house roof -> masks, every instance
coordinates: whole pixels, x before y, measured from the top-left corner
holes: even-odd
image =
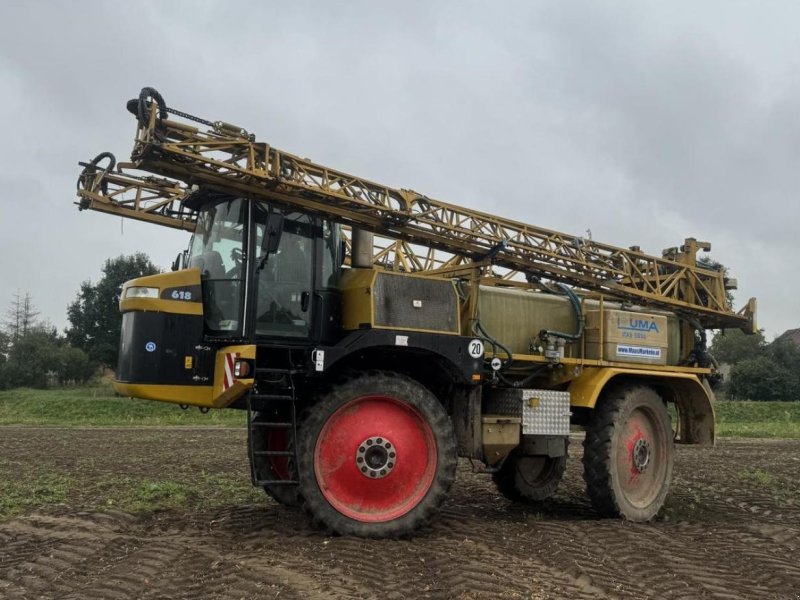
[[[799,346],[800,346],[800,328],[795,329],[791,329],[786,331],[777,338],[779,340],[786,339],[790,340]]]

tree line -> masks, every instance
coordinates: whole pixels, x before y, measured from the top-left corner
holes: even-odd
[[[23,387],[41,388],[56,384],[63,385],[84,383],[104,367],[116,368],[121,324],[121,317],[118,307],[122,284],[127,280],[160,272],[145,253],[108,259],[104,264],[101,277],[96,284],[86,280],[82,283],[75,299],[67,308],[69,326],[61,333],[45,319],[40,319],[32,296],[28,293],[17,292],[13,297],[0,331],[0,389]]]
[[[46,320],[40,319],[31,294],[18,292],[13,297],[0,331],[0,389],[19,387],[44,387],[55,384],[83,383],[104,367],[116,368],[121,324],[118,307],[122,283],[131,279],[160,272],[145,253],[107,259],[103,265],[101,278],[95,283],[88,281],[82,283],[74,301],[67,307],[69,325],[62,334]],[[723,393],[733,400],[800,400],[800,347],[790,339],[779,339],[767,344],[762,331],[754,335],[746,335],[735,329],[716,334],[709,350],[718,362],[731,366],[722,388]]]
[[[729,365],[730,370],[722,385],[722,391],[730,400],[785,401],[800,401],[800,347],[791,338],[778,338],[769,343],[765,340],[763,330],[753,335],[746,335],[738,330],[727,330],[716,335],[710,347],[710,352],[718,362]]]

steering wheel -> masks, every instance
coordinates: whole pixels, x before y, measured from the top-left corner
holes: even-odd
[[[230,257],[234,262],[236,268],[241,268],[243,261],[243,250],[239,247],[234,247],[231,251]]]

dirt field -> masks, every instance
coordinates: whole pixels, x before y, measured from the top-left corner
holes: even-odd
[[[550,506],[540,514],[499,497],[487,476],[472,474],[465,462],[439,521],[410,541],[376,541],[326,537],[311,528],[301,512],[282,508],[249,487],[243,431],[234,429],[57,429],[0,427],[0,474],[21,480],[56,471],[60,493],[34,488],[21,513],[0,523],[0,598],[607,598],[800,598],[800,441],[723,441],[713,450],[679,447],[673,491],[663,516],[656,523],[636,525],[596,518],[585,497],[580,474],[580,442],[573,440],[566,482]],[[119,490],[138,481],[150,481],[144,489],[180,496],[169,510],[132,510]]]

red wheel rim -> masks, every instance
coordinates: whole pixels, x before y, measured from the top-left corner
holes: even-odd
[[[617,452],[617,470],[620,486],[627,499],[632,505],[642,508],[646,507],[654,501],[662,487],[666,474],[666,448],[667,442],[658,424],[658,417],[647,407],[639,407],[631,412],[622,431]]]
[[[347,517],[363,522],[386,522],[400,517],[418,505],[431,487],[436,473],[437,451],[434,435],[426,420],[415,408],[400,400],[384,396],[370,395],[351,400],[332,414],[319,433],[314,451],[314,469],[317,482],[322,493],[331,506]],[[384,477],[372,478],[363,473],[357,461],[359,450],[367,440],[376,436],[390,442],[396,454],[391,470]]]

